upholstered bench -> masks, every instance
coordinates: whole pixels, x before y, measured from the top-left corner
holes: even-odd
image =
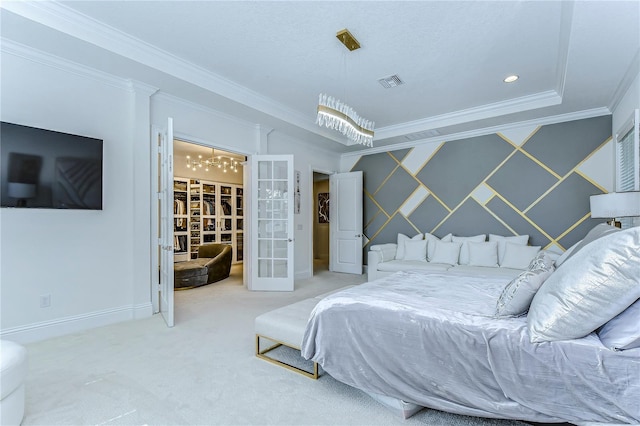
[[[197,259],[189,261],[174,263],[174,289],[182,289],[191,288],[207,284],[208,276],[208,269],[206,265],[210,259]]]
[[[259,358],[299,373],[303,375],[314,379],[318,379],[318,365],[314,361],[312,373],[266,355],[269,352],[283,345],[296,350],[300,351],[307,323],[314,308],[320,300],[330,294],[343,290],[353,286],[348,286],[294,303],[262,314],[255,319],[256,347],[256,356]],[[265,339],[275,343],[265,349],[260,348],[261,339]]]
[[[24,415],[25,399],[25,388],[24,383],[27,373],[27,355],[26,350],[22,345],[6,340],[0,340],[0,425],[19,425],[22,421]]]
[[[313,371],[309,372],[265,355],[265,354],[282,345],[292,348],[299,351],[301,346],[307,322],[313,309],[320,299],[310,298],[277,309],[258,316],[255,320],[256,346],[256,356],[262,359],[292,370],[311,378],[318,379],[318,367],[317,363],[313,362]],[[268,339],[276,344],[265,349],[260,349],[260,338]]]

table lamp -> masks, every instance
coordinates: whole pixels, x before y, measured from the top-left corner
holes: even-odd
[[[640,191],[630,191],[628,192],[614,192],[603,194],[590,196],[591,218],[605,218],[610,219],[609,224],[620,227],[622,222],[617,221],[616,218],[629,217],[635,217],[640,216]]]
[[[37,185],[28,183],[12,182],[8,182],[7,189],[7,195],[12,198],[16,198],[17,202],[16,207],[26,207],[27,199],[36,197]]]

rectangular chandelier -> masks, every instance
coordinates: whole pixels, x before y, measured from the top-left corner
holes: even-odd
[[[374,127],[375,123],[359,116],[354,109],[339,100],[325,94],[320,94],[316,121],[317,124],[340,132],[349,139],[355,142],[366,146],[373,147]]]

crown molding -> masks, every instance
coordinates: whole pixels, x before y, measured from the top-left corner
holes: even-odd
[[[148,84],[138,81],[129,79],[127,80],[129,89],[132,93],[141,94],[145,96],[150,97],[154,94],[159,90],[158,88]]]
[[[640,76],[640,49],[637,49],[629,67],[627,69],[623,77],[615,91],[609,103],[609,108],[612,112],[615,110],[631,86],[636,77]]]
[[[37,2],[1,2],[3,8],[26,18],[97,46],[141,64],[148,66],[250,107],[259,111],[340,143],[340,139],[321,131],[308,116],[263,96],[236,83],[136,38],[76,11],[55,1]]]
[[[391,126],[384,127],[376,130],[376,139],[385,139],[423,131],[433,129],[475,121],[550,106],[557,105],[562,102],[562,98],[555,90],[551,90],[535,94],[513,99],[507,101],[488,104],[477,107],[466,109]]]
[[[412,148],[431,143],[438,143],[487,135],[522,127],[540,125],[540,126],[560,123],[602,116],[612,114],[608,108],[603,107],[564,114],[517,122],[496,126],[481,128],[469,131],[440,136],[379,147],[342,154],[340,158],[346,158],[352,156],[357,156],[370,155],[385,152],[389,152],[402,149]]]
[[[34,62],[45,66],[54,68],[84,77],[90,78],[103,84],[127,91],[132,91],[132,86],[130,80],[120,78],[104,72],[59,57],[33,48],[2,37],[0,37],[0,51],[4,55],[10,55]]]
[[[56,1],[30,2],[1,2],[1,7],[26,18],[102,48],[136,62],[153,68],[271,116],[332,141],[345,145],[339,134],[320,127],[308,115],[286,107],[282,104],[196,65],[76,11]],[[374,141],[479,120],[561,104],[564,87],[573,13],[573,1],[562,4],[561,29],[559,44],[556,90],[551,90],[506,101],[489,104],[377,129]],[[70,68],[67,60],[65,69],[81,70],[84,75],[98,76],[102,82],[110,81],[120,89],[123,84],[122,80],[77,64]],[[62,65],[65,61],[48,56],[48,64]],[[620,100],[615,98],[612,105]]]
[[[561,2],[561,16],[557,63],[556,76],[556,92],[563,98],[567,73],[568,63],[569,48],[571,37],[573,16],[574,12],[574,0]]]

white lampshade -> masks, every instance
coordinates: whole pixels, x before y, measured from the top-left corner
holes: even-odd
[[[640,192],[634,191],[628,192],[615,192],[604,194],[590,196],[591,218],[615,218],[640,216]]]
[[[21,199],[25,199],[32,198],[36,196],[36,184],[31,184],[15,182],[8,182],[7,191],[8,196],[12,198]]]

